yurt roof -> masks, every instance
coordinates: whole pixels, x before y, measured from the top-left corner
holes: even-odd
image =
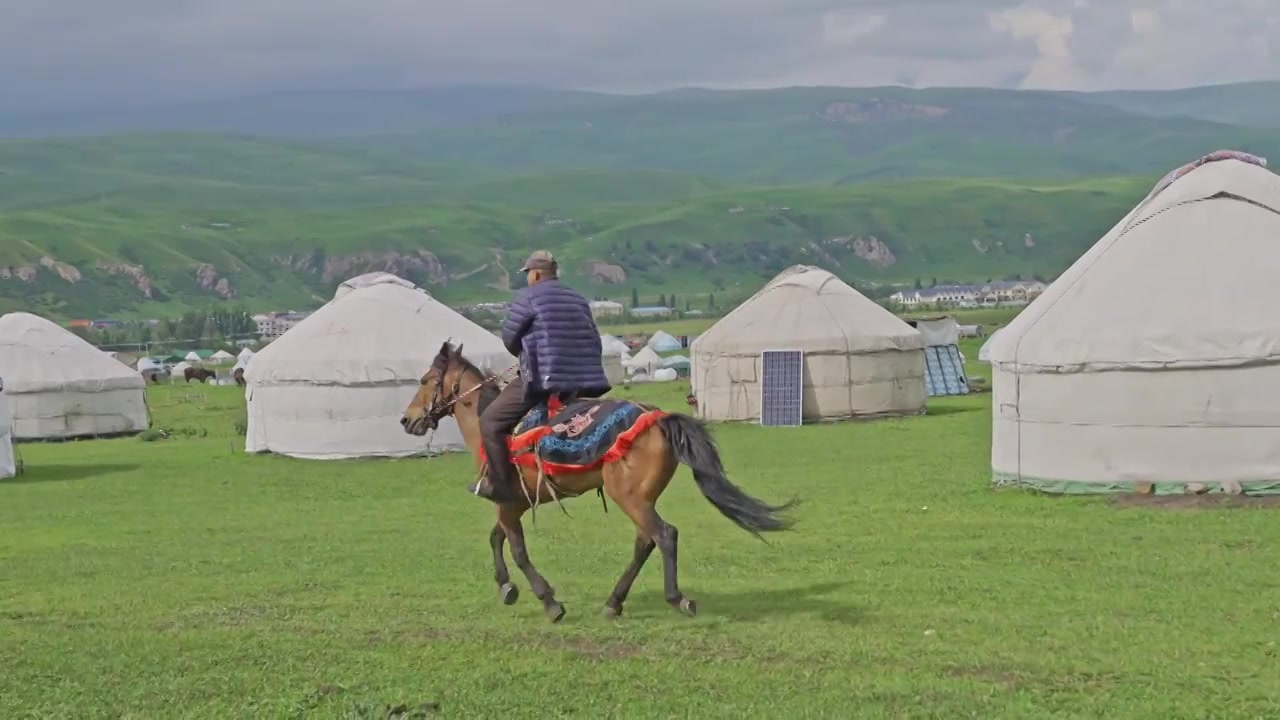
[[[1255,162],[1228,157],[1198,164],[1152,193],[1082,256],[990,342],[989,358],[997,366],[1017,368],[1021,372],[1064,372],[1089,370],[1229,366],[1280,358],[1280,334],[1272,312],[1280,302],[1280,285],[1274,281],[1275,268],[1280,261],[1280,178]]]
[[[335,292],[334,299],[340,298],[354,290],[379,284],[391,284],[410,289],[419,289],[414,283],[387,272],[375,271],[356,276],[341,283]]]
[[[923,338],[918,331],[826,270],[811,266],[797,265],[783,271],[753,296],[714,325],[693,342],[692,352],[724,355],[755,354],[768,349],[796,349],[811,353],[865,353],[896,350],[915,350],[924,348]]]
[[[28,313],[16,312],[0,317],[0,369],[7,382],[5,391],[10,394],[71,390],[82,392],[91,392],[138,388],[145,389],[145,382],[137,373],[76,335],[48,320]]]
[[[501,373],[515,363],[499,338],[422,291],[393,283],[377,283],[354,289],[319,309],[255,355],[245,374],[253,384],[336,384],[341,385],[415,382],[426,371],[445,340],[463,344],[464,355],[482,368]]]

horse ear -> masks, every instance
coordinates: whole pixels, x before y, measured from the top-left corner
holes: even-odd
[[[454,357],[461,359],[462,357],[463,343],[459,343],[453,350]]]
[[[438,353],[438,357],[448,357],[451,353],[452,349],[451,342],[448,338],[446,341],[444,341]]]

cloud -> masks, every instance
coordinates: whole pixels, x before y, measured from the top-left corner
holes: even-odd
[[[1280,19],[1272,0],[926,0],[550,0],[524,3],[488,0],[3,0],[5,21],[0,27],[0,113],[117,103],[159,102],[288,89],[391,88],[467,83],[530,84],[641,92],[678,86],[759,87],[793,84],[869,85],[906,82],[922,85],[1017,85],[1046,88],[1170,87],[1280,76]]]

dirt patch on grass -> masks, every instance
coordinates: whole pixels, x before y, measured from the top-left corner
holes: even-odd
[[[1147,495],[1137,493],[1113,496],[1112,504],[1117,507],[1133,507],[1156,508],[1170,510],[1195,510],[1220,509],[1280,507],[1280,496],[1255,496],[1218,494],[1188,495]]]
[[[548,643],[553,649],[564,651],[583,658],[605,661],[631,658],[641,655],[645,648],[642,644],[610,640],[599,640],[583,637],[574,637]]]

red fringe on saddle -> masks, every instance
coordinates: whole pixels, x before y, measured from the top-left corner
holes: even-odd
[[[631,426],[618,435],[609,449],[589,464],[579,465],[545,462],[543,466],[546,473],[550,475],[561,475],[587,472],[597,469],[605,464],[619,460],[626,455],[637,438],[669,413],[662,410],[652,410],[641,414]],[[513,437],[509,441],[512,458],[516,465],[524,467],[533,467],[537,465],[536,448],[538,441],[553,433],[549,425],[544,425]],[[549,416],[553,416],[559,410],[558,406],[551,410]],[[480,463],[484,464],[484,454],[481,448],[480,455]]]

